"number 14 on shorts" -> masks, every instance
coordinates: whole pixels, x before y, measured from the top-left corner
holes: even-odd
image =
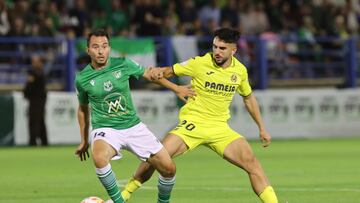
[[[95,132],[94,137],[95,138],[97,136],[105,137],[105,133],[103,132]]]

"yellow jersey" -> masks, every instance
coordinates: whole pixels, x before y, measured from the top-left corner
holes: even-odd
[[[187,103],[181,108],[179,116],[182,119],[190,118],[197,121],[227,121],[230,117],[229,107],[236,92],[245,97],[251,94],[252,90],[248,80],[248,74],[245,66],[234,57],[233,56],[229,67],[225,68],[217,66],[213,59],[212,53],[207,53],[206,55],[193,58],[181,63],[173,64],[173,72],[178,76],[186,75],[191,77],[191,84],[197,95],[194,99],[189,99]]]

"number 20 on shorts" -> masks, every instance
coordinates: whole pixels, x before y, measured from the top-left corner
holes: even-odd
[[[186,130],[191,131],[196,127],[193,123],[188,123],[187,120],[183,120],[176,128],[185,127]]]

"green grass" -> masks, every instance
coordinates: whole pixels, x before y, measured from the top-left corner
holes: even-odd
[[[269,149],[263,149],[259,143],[251,143],[256,155],[260,160],[282,203],[360,203],[360,139],[333,139],[331,140],[308,140],[274,141]],[[104,199],[108,199],[94,172],[92,161],[80,162],[74,155],[75,146],[55,146],[57,147],[39,148],[18,147],[12,148],[0,148],[0,203],[79,203],[84,197],[96,195]],[[247,175],[241,170],[231,165],[206,148],[201,147],[176,159],[177,167],[177,180],[172,197],[172,203],[233,203],[237,202],[250,203],[259,203],[257,196],[252,192]],[[137,166],[139,162],[131,153],[124,152],[124,158],[118,161],[111,162],[120,183],[129,178]],[[135,193],[129,203],[147,203],[156,202],[156,174],[154,177],[139,190]]]

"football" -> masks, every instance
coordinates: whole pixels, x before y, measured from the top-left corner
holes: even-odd
[[[94,196],[90,197],[88,197],[81,201],[81,203],[105,203],[104,200],[101,199],[101,198]]]

